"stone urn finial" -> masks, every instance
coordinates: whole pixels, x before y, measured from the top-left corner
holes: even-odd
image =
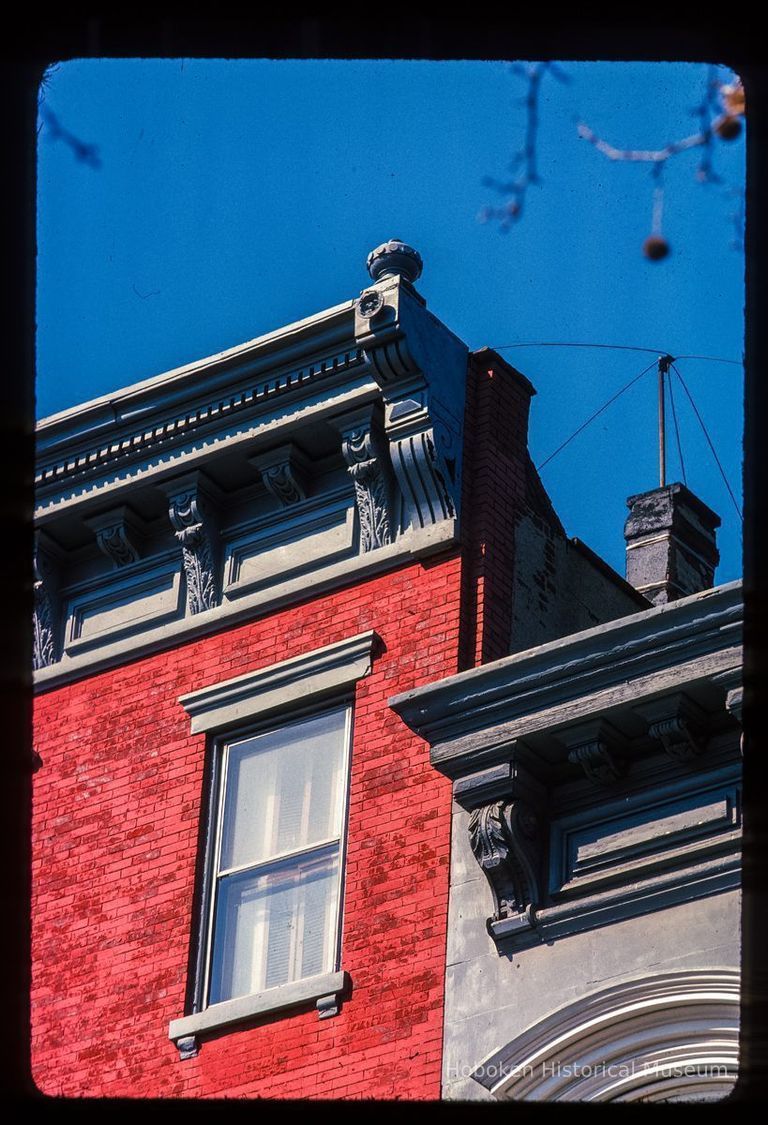
[[[410,282],[415,282],[421,274],[423,265],[421,256],[414,248],[397,239],[390,239],[370,252],[366,262],[368,271],[374,282],[390,277],[400,275]]]

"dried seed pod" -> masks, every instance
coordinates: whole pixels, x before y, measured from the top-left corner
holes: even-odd
[[[645,241],[643,245],[643,252],[646,257],[651,260],[660,260],[664,258],[669,254],[670,250],[668,242],[662,237],[658,235],[651,235]]]
[[[733,140],[741,134],[742,124],[738,117],[729,114],[725,114],[716,120],[713,126],[713,130],[720,139],[727,141]]]

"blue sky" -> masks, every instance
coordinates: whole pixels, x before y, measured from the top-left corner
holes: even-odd
[[[536,155],[541,182],[528,189],[523,215],[506,233],[476,217],[483,207],[505,201],[482,178],[510,179],[509,162],[524,140],[526,78],[502,61],[85,59],[62,62],[47,77],[42,112],[54,113],[66,136],[41,117],[38,190],[37,416],[46,415],[249,339],[357,295],[365,285],[367,251],[390,237],[403,238],[421,252],[425,270],[417,286],[433,312],[471,347],[537,342],[603,343],[736,360],[735,364],[684,358],[679,364],[741,508],[744,266],[734,214],[744,177],[744,137],[712,145],[713,164],[723,182],[702,185],[694,176],[702,151],[695,149],[669,159],[664,174],[663,232],[672,249],[666,260],[649,263],[640,250],[651,229],[653,190],[648,164],[609,161],[576,132],[577,117],[618,148],[656,149],[694,132],[709,70],[703,63],[561,63],[568,84],[547,73],[542,80]],[[623,573],[626,496],[658,485],[655,376],[650,371],[542,469],[542,479],[565,526]],[[539,346],[501,351],[538,388],[531,415],[530,449],[537,465],[613,394],[655,359],[652,352]],[[721,516],[719,582],[741,576],[741,524],[689,402],[677,383],[675,400],[688,485]],[[96,147],[98,164],[77,158],[68,135]],[[668,479],[682,479],[670,426]]]

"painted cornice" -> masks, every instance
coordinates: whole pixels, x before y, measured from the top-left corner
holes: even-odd
[[[584,631],[392,698],[389,704],[414,731],[429,741],[431,766],[453,780],[454,804],[466,814],[466,843],[454,845],[472,853],[492,892],[495,912],[485,920],[489,936],[504,949],[551,940],[739,885],[740,811],[738,737],[743,602],[741,582],[735,582]]]
[[[235,359],[228,352],[220,363],[204,363],[190,373],[198,379],[191,384],[189,368],[170,386],[165,376],[139,393],[93,404],[47,428],[42,422],[37,434],[37,513],[43,518],[103,488],[182,471],[239,440],[252,443],[263,433],[322,412],[319,404],[340,397],[342,409],[374,397],[378,388],[368,373],[364,352],[349,337],[349,323],[342,341],[313,340],[310,354],[287,365],[271,347],[265,355],[248,348]],[[340,386],[356,383],[350,396],[339,395]]]
[[[621,685],[626,685],[627,704],[637,699],[638,683],[645,680],[644,690],[653,695],[653,679],[672,668],[679,683],[699,677],[703,658],[721,653],[722,669],[717,662],[707,661],[708,674],[741,664],[743,609],[742,584],[739,580],[539,646],[391,698],[389,704],[413,730],[430,743],[433,765],[454,777],[469,768],[474,748],[499,739],[505,740],[573,721],[579,716],[570,703],[583,699],[585,712],[605,706],[605,692],[611,692],[611,701],[621,703]]]
[[[401,277],[385,279],[363,291],[363,297],[373,294],[378,302],[376,315],[364,315],[361,299],[349,301],[217,354],[132,385],[42,420],[36,429],[36,518],[41,525],[78,506],[99,503],[107,490],[122,502],[131,488],[194,468],[238,443],[258,446],[286,440],[290,429],[382,399],[386,402],[420,390],[436,375],[445,388],[435,388],[448,404],[464,393],[457,376],[466,365],[466,347],[425,308],[422,297]]]
[[[246,368],[253,373],[294,364],[309,352],[333,348],[352,335],[350,315],[355,302],[348,301],[220,352],[127,386],[113,393],[98,397],[40,420],[37,426],[39,453],[60,445],[69,445],[81,435],[162,408],[189,401],[205,391],[220,387],[222,381],[231,382]]]
[[[35,685],[40,690],[199,635],[452,546],[458,541],[467,349],[435,316],[405,277],[384,276],[355,299],[233,348],[42,420],[37,431],[38,466],[36,523],[38,532],[35,623]],[[242,522],[252,525],[250,535],[241,535]]]

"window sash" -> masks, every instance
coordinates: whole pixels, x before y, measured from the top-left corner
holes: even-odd
[[[222,780],[221,820],[216,865],[217,871],[269,861],[273,856],[286,852],[307,849],[321,839],[340,836],[343,809],[341,798],[346,712],[339,707],[292,722],[231,740],[224,747],[224,768]]]
[[[299,848],[277,854],[266,860],[253,864],[244,864],[230,868],[222,869],[216,873],[216,882],[230,876],[250,872],[256,874],[267,873],[275,866],[310,855],[314,852],[319,852],[331,845],[338,844],[340,840],[340,833],[312,843],[307,848]]]
[[[218,766],[213,779],[215,812],[208,867],[204,969],[199,1005],[204,1008],[220,1000],[211,1000],[215,975],[222,979],[221,963],[233,953],[225,948],[217,949],[217,914],[224,896],[222,886],[226,881],[248,877],[255,882],[280,870],[300,872],[308,864],[325,856],[335,858],[336,863],[331,892],[326,903],[322,942],[323,965],[317,972],[332,972],[338,967],[344,882],[343,878],[346,826],[349,792],[349,764],[352,710],[350,702],[293,718],[282,726],[274,725],[218,741],[216,748]],[[290,728],[335,713],[344,714],[338,736],[341,742],[336,785],[334,818],[338,832],[305,845],[278,852],[256,862],[240,864],[230,868],[221,868],[222,846],[226,818],[227,774],[231,750],[252,738]],[[303,979],[302,962],[295,943],[288,955],[294,971],[286,983]],[[306,820],[309,808],[307,789],[311,784],[312,769],[307,769],[305,779],[302,817]],[[304,926],[306,907],[301,909],[295,921],[300,931]],[[266,952],[263,948],[259,955],[263,964]],[[301,946],[303,936],[297,933],[296,940]]]
[[[223,879],[220,885],[211,976],[211,1003],[234,999],[333,970],[332,958],[334,953],[332,942],[339,885],[339,847],[334,845],[297,862],[272,865],[270,870],[257,875],[247,872]]]

